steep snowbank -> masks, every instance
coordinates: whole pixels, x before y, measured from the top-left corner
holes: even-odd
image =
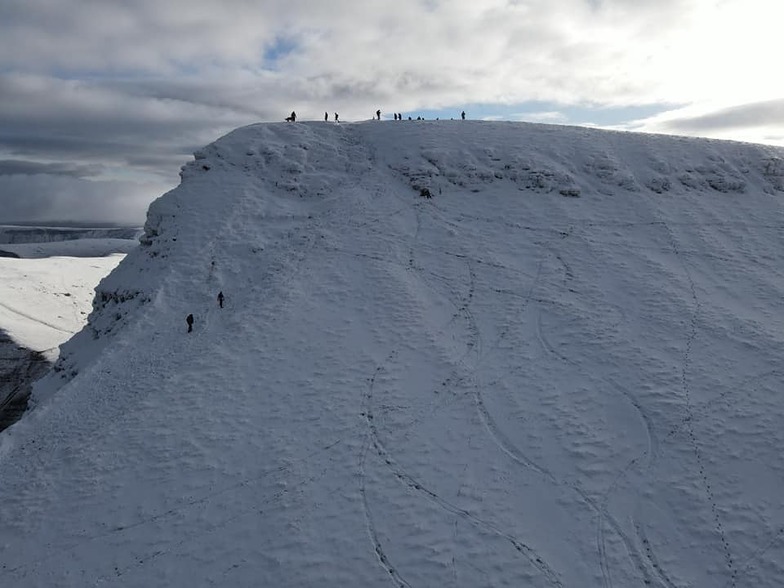
[[[151,205],[141,244],[100,284],[88,327],[66,345],[56,371],[36,388],[37,408],[0,436],[0,579],[9,585],[238,586],[636,586],[775,587],[784,583],[783,406],[781,396],[784,152],[761,146],[526,124],[404,121],[356,124],[270,124],[241,128],[204,149],[183,171],[183,184]],[[185,333],[185,315],[195,315],[194,333]],[[226,294],[226,308],[217,308],[216,292]]]

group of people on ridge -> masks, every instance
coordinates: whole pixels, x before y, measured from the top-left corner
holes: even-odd
[[[296,122],[296,118],[297,116],[295,111],[292,111],[290,115],[284,119],[287,122]],[[403,115],[399,113],[393,113],[394,120],[403,120]],[[378,109],[375,114],[376,120],[381,120],[381,111],[382,110]],[[324,116],[324,120],[326,123],[329,119],[329,114],[325,110]],[[334,121],[339,123],[339,116],[336,111],[334,114]],[[461,111],[461,119],[465,121],[466,115],[465,111]],[[426,120],[422,117],[418,116],[416,120]],[[407,120],[413,120],[410,115]]]

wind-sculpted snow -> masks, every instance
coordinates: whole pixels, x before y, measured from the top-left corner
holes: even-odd
[[[35,409],[0,436],[0,582],[10,586],[292,586],[769,587],[784,585],[784,402],[781,397],[784,152],[755,145],[528,124],[455,121],[404,121],[354,124],[262,124],[239,129],[199,151],[182,172],[183,184],[151,205],[142,242],[99,286],[88,326],[65,346],[56,369],[34,388]],[[185,316],[195,317],[193,333],[186,333]]]

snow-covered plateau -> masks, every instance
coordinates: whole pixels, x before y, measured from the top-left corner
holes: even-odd
[[[84,327],[95,294],[94,289],[98,282],[116,266],[128,251],[138,245],[138,240],[117,238],[117,229],[105,229],[107,237],[99,239],[102,229],[89,229],[89,238],[81,238],[85,232],[71,230],[0,226],[0,430],[14,422],[25,408],[32,383],[50,368],[53,361],[57,359],[59,346]],[[62,240],[52,239],[52,234],[62,236]],[[44,238],[42,243],[31,242],[36,238]],[[136,236],[138,230],[133,230],[128,236]]]
[[[181,185],[152,203],[141,242],[98,287],[87,326],[63,346],[56,367],[34,386],[31,411],[0,435],[0,585],[17,587],[440,586],[780,588],[784,583],[784,315],[784,150],[758,145],[531,124],[460,121],[260,124],[238,129],[205,148],[183,169]],[[186,332],[186,315],[194,314],[193,333]]]

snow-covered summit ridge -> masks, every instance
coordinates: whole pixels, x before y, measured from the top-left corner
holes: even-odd
[[[538,198],[538,205],[547,206],[545,198],[628,199],[661,196],[664,207],[668,198],[683,196],[758,193],[774,196],[784,193],[784,150],[768,146],[693,138],[613,132],[585,128],[523,123],[456,121],[403,121],[336,125],[329,123],[259,124],[240,128],[193,154],[195,159],[181,168],[182,185],[152,203],[141,241],[143,246],[99,286],[95,306],[99,312],[91,316],[87,329],[93,339],[115,331],[129,312],[154,298],[168,272],[211,263],[223,232],[233,232],[240,223],[249,234],[246,243],[255,252],[262,251],[270,236],[245,226],[254,219],[302,230],[312,213],[340,195],[341,187],[358,182],[368,171],[379,166],[388,171],[388,179],[410,187],[412,198],[426,193],[439,196],[439,205],[447,204],[450,191],[468,191],[481,200],[483,190],[502,189],[509,198]],[[75,366],[59,365],[57,370],[75,373]]]
[[[540,125],[462,121],[263,124],[239,129],[200,151],[182,171],[183,183],[151,205],[142,242],[99,287],[88,327],[64,346],[59,368],[36,387],[37,408],[0,436],[0,582],[11,585],[432,586],[633,587],[777,587],[784,584],[784,504],[780,490],[784,474],[784,406],[780,393],[784,322],[779,309],[784,290],[784,151],[766,146]],[[195,315],[194,332],[186,333],[185,316]]]

